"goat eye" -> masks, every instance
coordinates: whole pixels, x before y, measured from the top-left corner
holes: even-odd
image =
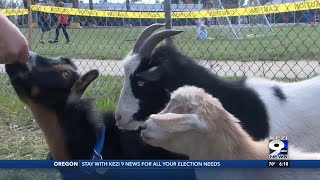
[[[63,78],[68,79],[69,77],[69,73],[67,72],[63,72],[62,74]]]
[[[138,81],[138,86],[140,86],[140,87],[144,85],[144,82],[142,81]]]

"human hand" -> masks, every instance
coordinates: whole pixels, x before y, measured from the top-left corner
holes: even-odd
[[[1,29],[0,38],[0,64],[8,63],[12,63],[16,61],[22,62],[22,63],[26,62],[29,58],[29,49],[27,40],[17,27],[12,23],[0,12],[0,31]]]

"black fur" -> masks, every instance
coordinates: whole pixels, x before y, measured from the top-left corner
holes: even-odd
[[[188,159],[186,156],[180,155],[158,148],[150,146],[144,143],[140,136],[140,132],[134,130],[130,131],[117,129],[113,112],[99,112],[90,99],[83,99],[77,102],[71,103],[67,103],[67,98],[70,93],[70,89],[79,77],[79,74],[74,71],[70,70],[68,80],[64,79],[62,73],[52,68],[56,65],[68,64],[72,66],[75,71],[76,68],[70,59],[61,57],[52,59],[43,57],[38,55],[35,60],[31,60],[26,64],[15,63],[6,65],[6,71],[10,78],[11,82],[20,98],[26,97],[56,112],[58,117],[58,122],[62,130],[66,143],[67,149],[71,159],[90,159],[97,140],[97,137],[100,133],[102,127],[106,127],[105,143],[102,154],[104,159]],[[32,96],[31,90],[33,86],[37,86],[40,90],[36,96]],[[42,71],[41,68],[47,68],[47,71]],[[48,154],[48,159],[52,158],[51,154]],[[19,74],[24,74],[24,76],[19,76]]]
[[[91,118],[94,117],[95,110],[90,100],[81,100],[80,102],[69,104],[65,106],[60,107],[56,110],[58,117],[59,124],[64,134],[66,145],[71,159],[91,159],[91,155],[93,152],[94,146],[96,143],[97,136],[98,136],[102,126],[99,127],[98,121],[99,121],[97,113],[97,119]]]
[[[143,59],[137,69],[130,77],[132,90],[135,97],[139,99],[140,109],[134,115],[134,120],[145,120],[150,114],[157,113],[163,109],[169,100],[171,92],[185,85],[193,85],[204,89],[204,90],[220,100],[225,109],[240,119],[245,130],[257,140],[263,139],[267,137],[269,133],[268,117],[263,103],[259,98],[255,91],[245,86],[246,78],[235,80],[226,80],[214,74],[191,59],[179,52],[172,46],[163,45],[157,48],[150,59]],[[156,72],[162,76],[159,78],[151,81],[143,77],[152,76],[146,72],[149,68],[158,66],[163,73]],[[141,81],[145,82],[142,87],[137,84]]]
[[[18,95],[23,95],[31,98],[31,89],[34,86],[41,87],[40,93],[36,96],[32,98],[36,102],[42,104],[51,108],[56,109],[64,105],[65,101],[70,93],[70,90],[74,82],[78,79],[80,75],[76,72],[72,71],[68,71],[70,79],[66,80],[62,77],[61,72],[55,71],[52,67],[59,64],[67,64],[76,69],[75,65],[74,65],[70,59],[61,57],[55,58],[48,58],[38,55],[36,56],[38,57],[27,65],[18,63],[5,65],[6,71],[10,78],[12,84]],[[25,73],[25,78],[18,77],[19,73]],[[48,71],[39,71],[44,68],[49,69]]]
[[[286,97],[284,93],[283,92],[280,87],[276,86],[273,86],[272,88],[274,92],[275,98],[276,96],[279,100],[283,101],[286,101]]]

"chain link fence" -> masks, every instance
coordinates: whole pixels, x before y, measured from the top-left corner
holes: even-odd
[[[223,10],[233,8],[248,8],[257,6],[280,5],[287,2],[288,10],[292,1],[248,0],[231,1],[221,0],[179,0],[165,1],[155,0],[139,1],[135,0],[131,1],[113,2],[108,0],[96,2],[84,1],[38,1],[4,4],[8,1],[1,0],[0,8],[5,9],[27,8],[31,5],[35,6],[29,14],[7,16],[11,21],[15,23],[28,38],[34,52],[47,56],[65,56],[73,59],[81,72],[85,72],[91,69],[99,69],[101,76],[89,91],[97,96],[112,97],[115,102],[122,86],[123,70],[121,66],[121,61],[133,47],[138,36],[145,27],[154,23],[165,23],[175,29],[180,29],[185,32],[174,37],[173,42],[183,53],[191,57],[220,76],[232,77],[249,76],[258,76],[288,80],[304,79],[315,75],[319,72],[320,46],[320,30],[319,21],[320,9],[312,8],[287,12],[259,13],[254,13],[247,15],[226,15],[222,13],[220,17],[216,15],[209,17],[193,17],[179,18],[167,16],[160,18],[151,18],[112,17],[95,15],[91,16],[68,13],[64,17],[53,11],[55,7],[61,7],[95,11],[138,12],[164,13],[166,4],[172,12],[187,12],[200,13],[204,10]],[[2,75],[2,85],[6,91],[10,89],[5,75]],[[319,1],[315,1],[315,7],[319,5]],[[4,72],[4,66],[1,66],[1,71]],[[43,7],[49,7],[49,11]]]

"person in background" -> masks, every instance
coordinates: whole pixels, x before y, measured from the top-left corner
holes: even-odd
[[[208,38],[208,34],[206,30],[204,25],[202,25],[200,30],[196,39],[203,40],[209,39]]]
[[[309,23],[311,23],[312,26],[315,22],[316,17],[316,13],[315,10],[310,10],[310,15],[309,20],[310,18]]]
[[[209,10],[213,8],[214,8],[214,4],[213,4],[212,0],[205,0],[203,4],[203,7],[201,8]],[[207,27],[210,27],[212,23],[212,18],[211,17],[207,17],[206,19],[205,17],[205,21],[207,25]]]
[[[285,13],[284,20],[285,18],[285,23],[288,24],[289,20],[289,14],[287,13]]]
[[[0,12],[0,31],[1,29],[0,38],[0,64],[11,63],[18,61],[24,63],[28,61],[29,57],[29,48],[27,40],[17,27],[12,23],[9,20],[5,15]]]
[[[196,27],[196,33],[199,34],[201,30],[201,27],[204,26],[205,22],[203,19],[199,18],[195,20],[197,26]]]
[[[50,39],[51,35],[51,17],[49,13],[43,12],[39,12],[39,25],[41,29],[40,43],[44,44],[45,43],[44,40],[44,36],[46,32],[48,32],[48,36],[49,38],[48,42],[52,43],[52,40]],[[47,5],[46,1],[45,0],[43,5]]]
[[[56,36],[54,42],[55,43],[59,42],[58,41],[60,29],[62,28],[63,32],[64,35],[66,39],[66,43],[70,43],[71,42],[69,38],[69,36],[66,30],[68,22],[68,15],[66,14],[58,14],[58,21],[57,25],[58,24],[56,28]],[[58,4],[59,7],[64,7],[64,3],[60,1]]]
[[[309,10],[307,10],[306,12],[305,10],[304,16],[307,22],[307,24],[310,24],[311,20],[311,15]]]

